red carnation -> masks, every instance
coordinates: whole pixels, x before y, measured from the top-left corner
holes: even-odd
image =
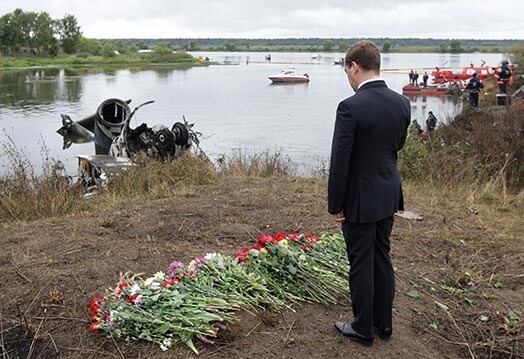
[[[95,332],[95,333],[98,332],[99,323],[97,322],[93,322],[90,326],[90,331]]]
[[[137,297],[137,295],[133,295],[129,296],[126,298],[125,299],[128,303],[132,303]]]
[[[279,242],[282,240],[287,238],[288,236],[288,234],[284,232],[285,233],[277,233],[275,236],[276,241]]]
[[[262,234],[258,239],[258,243],[264,245],[265,245],[265,243],[269,241],[270,242],[276,242],[275,238],[273,236],[266,234]]]

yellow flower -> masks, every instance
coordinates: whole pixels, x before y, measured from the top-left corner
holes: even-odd
[[[279,244],[280,245],[281,245],[286,248],[289,248],[289,244],[287,239],[284,239],[280,241]]]

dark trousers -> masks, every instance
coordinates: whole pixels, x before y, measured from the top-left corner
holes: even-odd
[[[349,282],[354,318],[352,325],[355,330],[364,336],[371,337],[373,333],[373,325],[385,328],[392,328],[392,305],[395,291],[394,273],[390,257],[390,236],[393,225],[393,216],[379,221],[368,223],[356,223],[344,222],[342,228],[345,238],[348,257],[350,265]]]
[[[470,106],[474,107],[478,107],[479,97],[479,93],[477,92],[470,92],[469,97]]]

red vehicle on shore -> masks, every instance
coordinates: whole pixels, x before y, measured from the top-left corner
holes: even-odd
[[[485,66],[484,60],[480,66],[475,66],[471,63],[470,66],[463,67],[461,71],[457,71],[452,69],[442,69],[436,66],[436,71],[431,72],[433,77],[434,77],[433,81],[434,83],[455,82],[469,80],[476,71],[477,77],[481,80],[494,75],[494,70],[488,66]]]

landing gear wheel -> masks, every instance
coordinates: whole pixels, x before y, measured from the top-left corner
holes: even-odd
[[[189,138],[189,134],[187,129],[185,125],[183,123],[177,122],[173,125],[173,126],[171,130],[174,134],[175,136],[175,144],[180,145],[188,145]]]

